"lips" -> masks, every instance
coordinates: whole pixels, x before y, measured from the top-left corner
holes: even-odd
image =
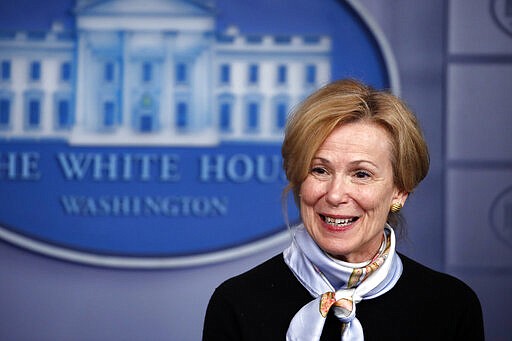
[[[337,218],[323,215],[319,215],[325,223],[331,226],[336,227],[344,227],[349,225],[353,223],[359,219],[359,217],[341,218]]]

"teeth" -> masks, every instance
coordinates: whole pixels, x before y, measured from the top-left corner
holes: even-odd
[[[343,226],[347,225],[353,221],[355,219],[353,218],[344,219],[338,218],[327,217],[328,216],[324,217],[325,222],[332,225]]]

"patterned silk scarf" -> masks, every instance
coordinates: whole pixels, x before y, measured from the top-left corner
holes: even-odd
[[[382,246],[373,260],[363,264],[353,264],[333,259],[320,249],[311,237],[302,224],[295,229],[293,241],[289,247],[284,251],[284,259],[286,263],[301,283],[315,299],[301,308],[292,319],[287,334],[287,341],[315,341],[320,339],[328,311],[332,308],[335,315],[342,323],[342,341],[364,340],[363,327],[356,317],[356,304],[363,300],[374,298],[387,292],[396,284],[402,272],[402,263],[395,251],[395,236],[392,228],[386,224]]]

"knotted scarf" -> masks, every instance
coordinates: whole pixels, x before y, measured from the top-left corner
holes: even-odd
[[[402,263],[395,250],[395,236],[392,228],[387,224],[384,230],[384,237],[379,251],[373,259],[366,263],[354,264],[340,261],[332,258],[319,248],[302,224],[295,229],[292,243],[284,252],[284,258],[285,262],[301,283],[315,299],[301,308],[293,318],[288,328],[287,341],[315,341],[320,339],[328,311],[332,308],[335,315],[342,323],[342,341],[364,340],[363,327],[356,316],[356,304],[363,300],[372,299],[389,291],[397,282],[402,272]]]

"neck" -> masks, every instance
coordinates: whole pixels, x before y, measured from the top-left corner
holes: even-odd
[[[384,229],[378,246],[372,247],[372,252],[365,253],[361,254],[357,254],[345,256],[342,255],[338,256],[330,254],[326,252],[325,253],[329,258],[336,262],[345,266],[354,267],[354,268],[366,266],[373,261],[382,254],[385,248],[387,240],[387,235]]]

